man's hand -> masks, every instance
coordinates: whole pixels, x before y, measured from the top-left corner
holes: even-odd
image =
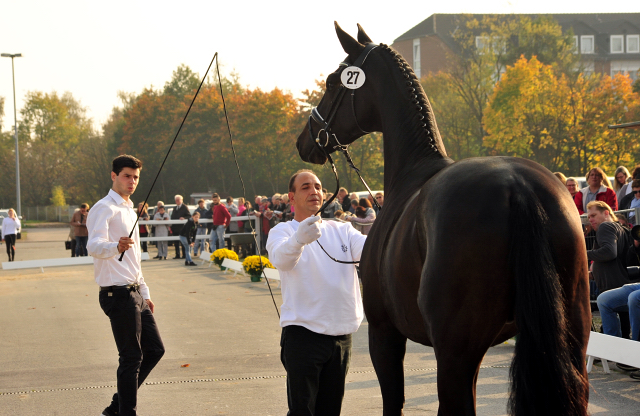
[[[118,243],[118,252],[121,253],[125,252],[125,251],[134,246],[135,243],[133,239],[126,237],[121,237]]]
[[[640,241],[634,239],[633,242],[633,243],[636,248],[640,247]]]
[[[322,234],[320,230],[318,221],[320,220],[320,216],[312,216],[300,222],[300,223],[295,235],[297,242],[304,245],[309,244],[318,239]]]
[[[146,302],[148,306],[152,313],[154,313],[155,306],[151,299],[146,299]]]
[[[190,247],[193,247],[194,245],[194,243],[190,243]]]

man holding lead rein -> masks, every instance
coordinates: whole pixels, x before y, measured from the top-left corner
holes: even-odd
[[[334,258],[343,261],[359,261],[366,238],[349,224],[332,221],[324,221],[314,214],[320,209],[322,201],[322,186],[317,176],[310,170],[300,170],[290,178],[288,196],[295,209],[294,220],[277,224],[270,232],[267,247],[271,261],[280,272],[283,303],[281,307],[281,360],[287,372],[288,416],[314,415],[319,416],[332,416],[340,414],[351,353],[352,335],[358,328],[363,318],[363,309],[358,278],[354,265],[337,263],[330,259],[317,242]]]
[[[139,228],[134,226],[137,217],[130,197],[134,192],[138,183],[142,162],[133,156],[121,155],[113,160],[111,176],[113,185],[107,196],[100,200],[89,213],[87,220],[89,254],[94,257],[95,280],[100,287],[99,296],[100,307],[109,318],[119,355],[119,366],[117,372],[117,392],[113,397],[111,404],[102,412],[103,416],[135,416],[137,407],[137,390],[161,358],[165,351],[153,314],[155,306],[150,297],[149,290],[144,280],[141,269],[141,256]],[[127,237],[133,228],[133,238]],[[118,261],[122,252],[124,254],[122,261]]]

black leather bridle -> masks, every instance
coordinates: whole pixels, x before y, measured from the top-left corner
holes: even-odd
[[[333,149],[341,151],[350,167],[354,170],[372,198],[377,208],[381,208],[375,199],[370,188],[361,175],[359,170],[355,165],[348,151],[348,145],[344,145],[340,143],[336,135],[331,131],[331,127],[338,109],[346,93],[348,88],[341,83],[336,99],[333,101],[326,120],[322,116],[319,112],[317,107],[312,108],[308,123],[308,128],[310,139],[318,145],[331,165],[336,181],[336,190],[331,198],[324,203],[315,215],[317,215],[323,211],[332,203],[339,193],[340,185],[336,166],[330,153],[326,150],[331,144]],[[368,43],[353,65],[343,61],[339,66],[344,69],[350,66],[361,68],[371,51],[379,45]],[[356,126],[364,134],[372,133],[361,128],[358,122],[355,109],[355,93],[356,89],[351,89],[351,107]],[[317,239],[317,243],[329,258],[336,262],[344,264],[358,264],[360,261],[353,261],[349,262],[336,259],[327,252]],[[315,138],[313,137],[312,120],[319,124],[321,128]],[[321,143],[321,136],[324,132],[324,144]],[[333,137],[335,144],[330,143]]]
[[[350,167],[355,170],[359,178],[371,196],[377,208],[381,208],[373,196],[370,188],[362,177],[359,170],[355,165],[348,151],[348,145],[344,145],[340,143],[336,135],[332,132],[331,127],[338,109],[348,89],[348,88],[341,84],[336,99],[333,101],[326,119],[320,114],[317,107],[313,108],[309,117],[308,128],[310,139],[318,145],[330,163],[337,183],[336,190],[331,198],[325,202],[316,215],[322,212],[336,198],[340,188],[339,179],[334,161],[327,149],[331,145],[334,150],[338,150],[342,152]],[[361,68],[372,50],[379,46],[370,42],[361,53],[353,65],[343,61],[339,66],[344,69],[350,66]],[[351,89],[351,107],[356,126],[364,134],[372,133],[365,130],[358,124],[355,108],[355,95],[356,89]],[[321,126],[315,138],[314,137],[312,127],[312,120]],[[324,132],[324,144],[321,136]],[[332,145],[331,138],[335,142]]]

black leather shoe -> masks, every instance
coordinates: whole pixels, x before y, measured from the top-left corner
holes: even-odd
[[[102,412],[102,416],[118,416],[118,412],[117,411],[113,411],[109,408],[108,407]]]
[[[181,259],[181,257],[177,256],[172,259]]]
[[[634,367],[629,365],[618,363],[616,363],[617,367],[622,370],[625,371],[632,371],[634,372],[640,370],[636,367]]]
[[[186,265],[189,266],[196,266],[198,265],[193,262],[187,262]]]
[[[162,257],[160,256],[157,256],[153,257],[153,259],[159,259]]]
[[[182,256],[181,259],[186,259],[186,256]]]

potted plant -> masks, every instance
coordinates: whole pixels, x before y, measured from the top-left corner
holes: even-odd
[[[212,254],[210,258],[212,262],[213,262],[219,266],[222,271],[226,270],[226,267],[223,267],[222,264],[223,260],[226,258],[237,261],[239,260],[238,255],[234,251],[223,248],[215,250]]]
[[[250,275],[252,282],[260,282],[261,280],[263,268],[270,268],[275,269],[275,268],[266,257],[254,255],[246,257],[243,262],[243,267],[246,273]]]

